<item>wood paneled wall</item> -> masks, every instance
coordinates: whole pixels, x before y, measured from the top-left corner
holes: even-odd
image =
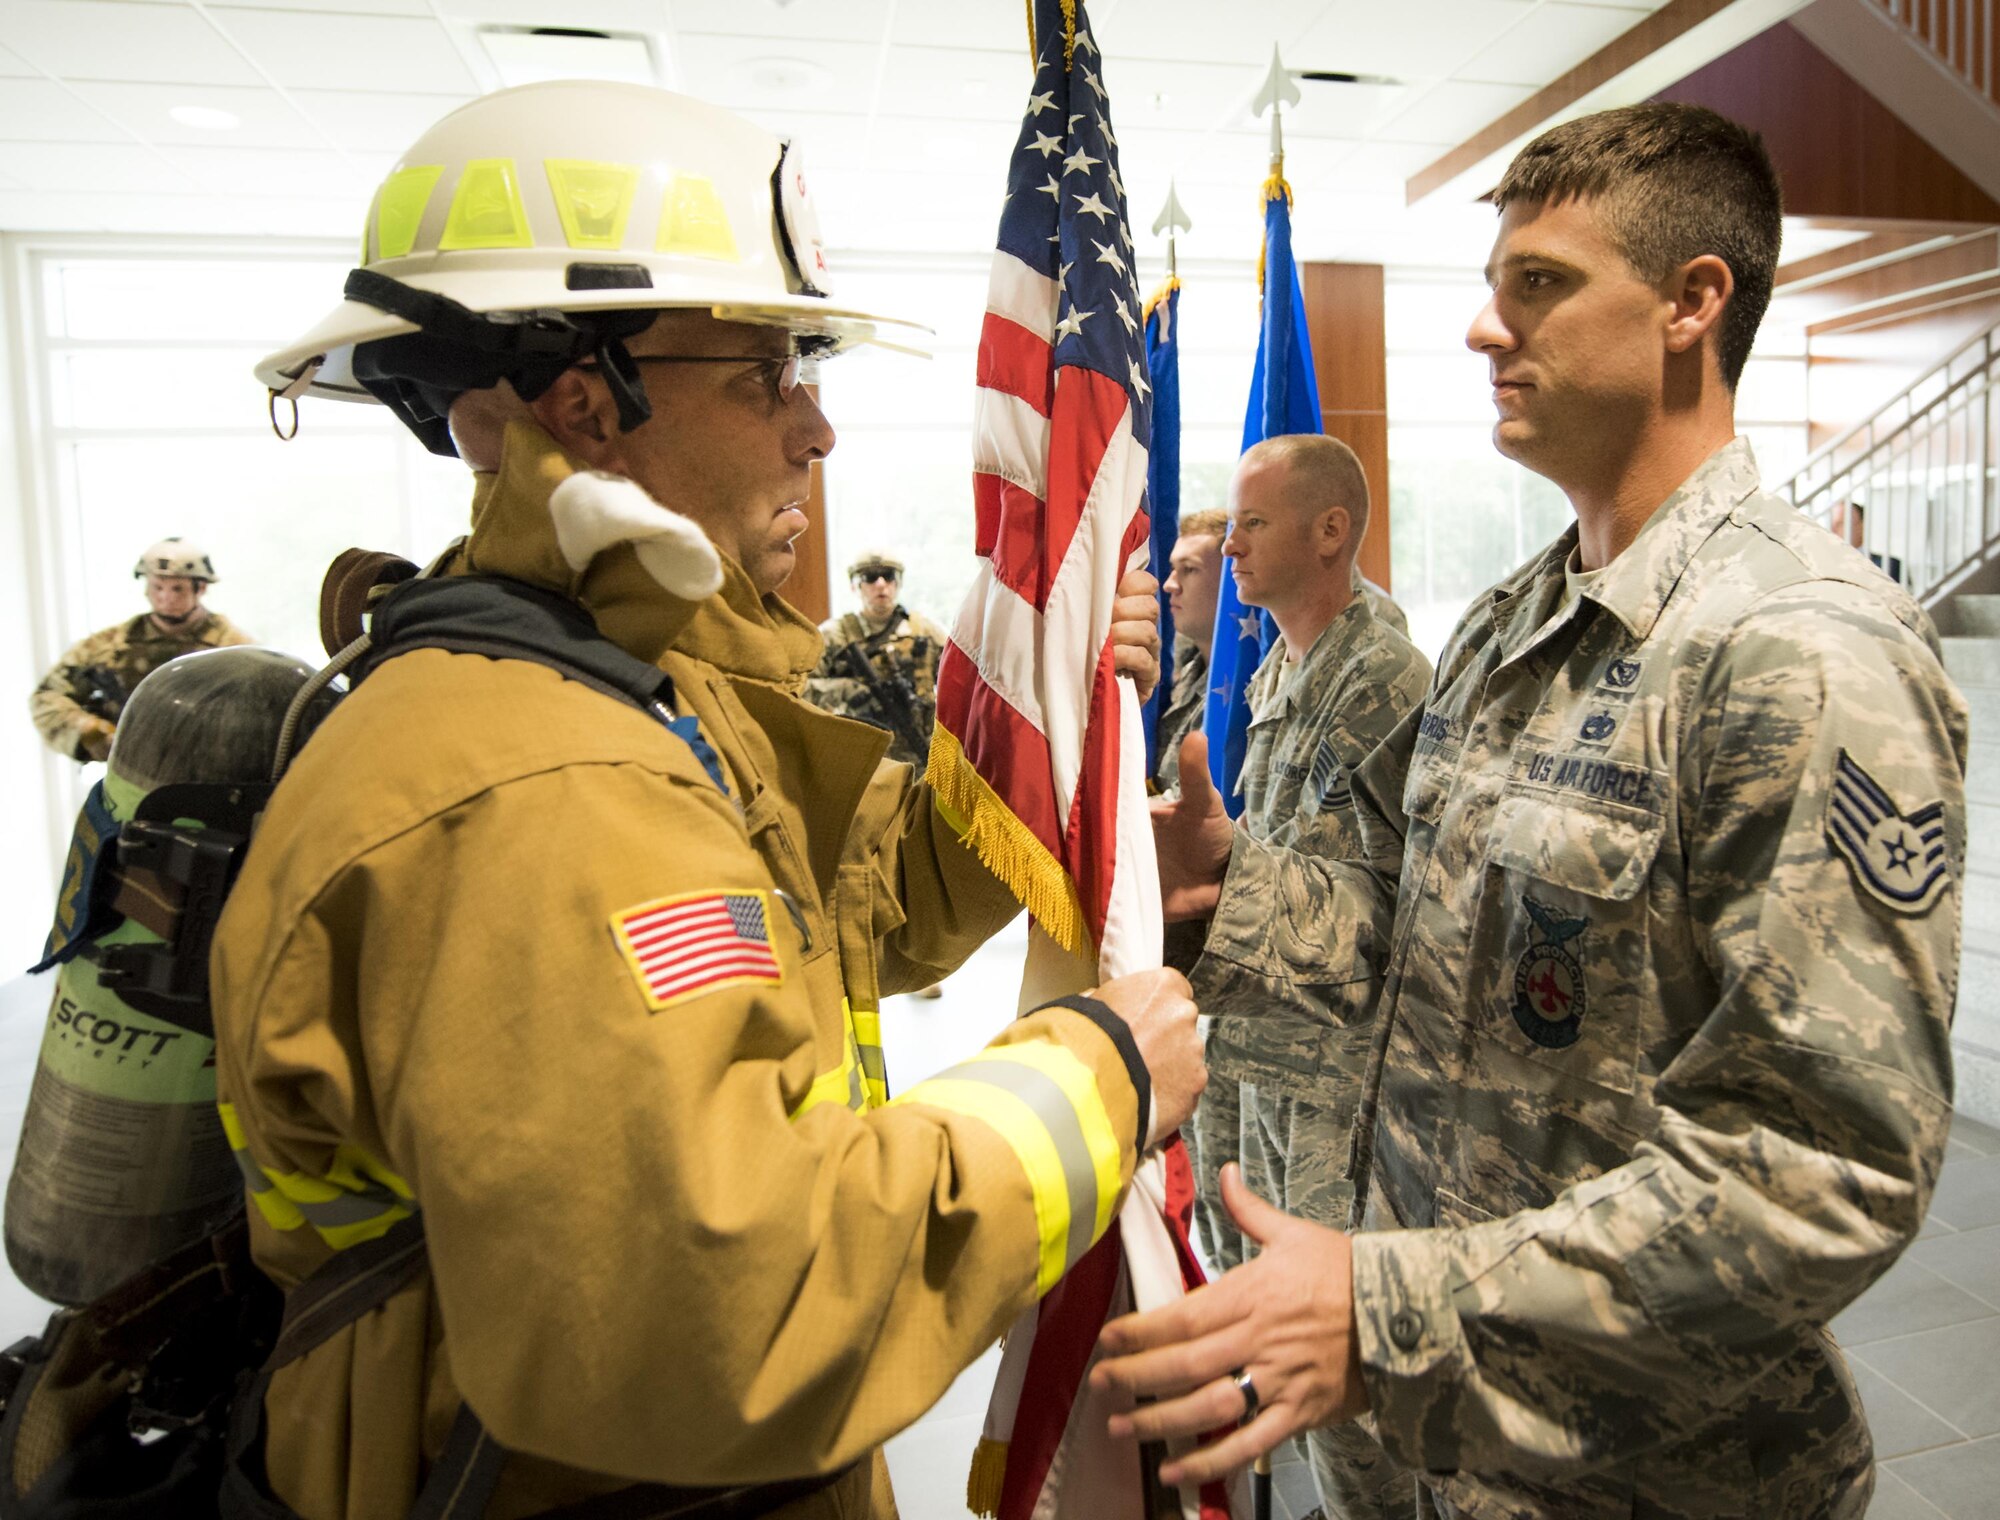
[[[1779,24],[1685,78],[1655,98],[1706,105],[1759,131],[1781,177],[1787,214],[1849,221],[1898,220],[1984,224],[2000,220],[1998,204],[1787,22]]]
[[[1391,529],[1387,435],[1384,285],[1382,266],[1302,262],[1300,270],[1325,433],[1348,444],[1359,457],[1368,482],[1371,501],[1370,527],[1358,557],[1362,573],[1381,587],[1391,588]]]

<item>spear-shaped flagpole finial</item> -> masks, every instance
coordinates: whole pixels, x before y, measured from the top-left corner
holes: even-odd
[[[1178,200],[1174,181],[1170,179],[1169,191],[1164,206],[1152,225],[1152,232],[1157,235],[1164,230],[1167,235],[1167,259],[1169,278],[1177,278],[1176,230],[1192,230],[1192,221]]]
[[[1262,116],[1268,108],[1271,114],[1270,152],[1274,173],[1278,172],[1283,158],[1282,110],[1285,105],[1297,105],[1302,97],[1292,75],[1283,65],[1278,45],[1274,43],[1271,67],[1266,79],[1252,103],[1253,115]]]

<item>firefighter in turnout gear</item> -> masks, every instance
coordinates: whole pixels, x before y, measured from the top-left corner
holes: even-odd
[[[141,679],[170,660],[201,649],[251,644],[254,640],[221,614],[202,606],[206,588],[217,579],[208,552],[189,540],[171,536],[149,547],[134,565],[134,577],[144,581],[149,611],[92,634],[70,647],[38,685],[30,699],[31,718],[44,741],[60,754],[80,762],[107,758],[120,713]]]
[[[890,757],[922,769],[927,762],[930,737],[935,718],[937,671],[947,634],[929,619],[907,610],[898,600],[905,566],[887,554],[870,552],[849,565],[848,576],[860,606],[820,625],[825,650],[808,683],[807,695],[818,707],[886,729],[891,735]]]
[[[374,1309],[278,1351],[237,1478],[264,1503],[317,1520],[435,1514],[640,1513],[795,1517],[893,1514],[880,1443],[917,1418],[1108,1227],[1142,1149],[1188,1117],[1202,1078],[1192,1003],[1172,972],[1146,973],[1026,1014],[965,1063],[890,1097],[877,1028],[880,995],[937,980],[1016,911],[882,733],[818,711],[799,696],[822,651],[814,626],[781,599],[813,464],[835,441],[799,369],[890,324],[834,300],[801,169],[788,146],[730,112],[641,86],[555,83],[493,93],[445,118],[389,174],[345,306],[258,371],[274,390],[381,398],[425,440],[476,470],[472,533],[440,567],[378,601],[355,689],[278,786],[213,954],[220,1097],[249,1191],[256,1258],[283,1286],[362,1280]],[[1117,660],[1145,687],[1156,674],[1149,577],[1121,587]]]

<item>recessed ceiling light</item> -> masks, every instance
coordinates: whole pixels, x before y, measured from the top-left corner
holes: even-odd
[[[181,125],[201,130],[222,131],[239,129],[242,120],[234,113],[220,108],[200,106],[178,106],[170,109],[168,114],[172,120]]]
[[[794,57],[761,57],[741,61],[734,66],[737,77],[754,92],[767,96],[803,95],[832,83],[832,72],[818,63]]]

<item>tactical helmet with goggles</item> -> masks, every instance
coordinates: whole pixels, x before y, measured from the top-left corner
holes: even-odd
[[[816,359],[864,342],[924,354],[928,328],[838,303],[798,150],[732,112],[650,86],[560,80],[499,91],[458,108],[426,132],[389,172],[369,210],[360,266],[348,274],[343,302],[300,339],[261,361],[256,374],[278,399],[311,394],[387,405],[436,454],[455,455],[444,417],[458,396],[506,381],[531,401],[578,361],[595,360],[630,431],[651,412],[626,344],[666,309],[704,309],[719,320],[782,328],[793,335],[795,352]]]
[[[905,568],[901,562],[887,554],[871,552],[860,556],[847,568],[850,580],[868,581],[885,578],[901,582]]]

